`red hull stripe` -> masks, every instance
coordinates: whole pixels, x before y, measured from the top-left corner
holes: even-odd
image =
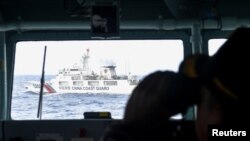
[[[44,84],[44,88],[49,92],[47,93],[55,93],[56,91],[50,86],[48,84]]]

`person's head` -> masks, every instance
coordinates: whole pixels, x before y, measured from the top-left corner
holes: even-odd
[[[189,82],[189,80],[182,76],[176,73],[169,71],[159,71],[152,73],[144,78],[133,91],[128,102],[125,110],[124,119],[125,122],[135,122],[143,124],[151,124],[160,123],[168,120],[170,116],[182,112],[184,112],[190,103],[186,103],[188,102],[184,100],[190,95],[194,95],[195,94],[194,90],[191,85],[194,84]]]
[[[209,59],[206,69],[207,79],[206,78],[207,85],[212,97],[219,103],[221,110],[221,115],[222,117],[221,124],[227,125],[231,125],[234,123],[239,124],[243,124],[240,122],[246,122],[245,116],[238,116],[241,115],[245,115],[245,111],[241,109],[247,108],[248,100],[247,95],[248,88],[247,83],[249,76],[250,71],[248,66],[249,62],[247,49],[249,45],[250,37],[246,35],[250,34],[250,28],[238,28],[232,33],[228,39],[213,56]]]
[[[250,67],[246,66],[248,58],[247,60],[246,46],[241,46],[249,44],[247,38],[246,33],[250,34],[250,29],[243,28],[239,28],[230,36],[227,42],[223,45],[214,56],[210,57],[204,57],[207,55],[194,55],[185,59],[183,62],[181,69],[179,71],[189,77],[193,79],[197,79],[200,86],[200,99],[197,105],[197,119],[196,124],[197,130],[197,134],[200,140],[205,141],[208,139],[208,125],[214,125],[228,126],[234,127],[234,124],[238,124],[238,125],[246,123],[247,117],[244,110],[247,106],[247,99],[246,94],[247,88],[246,84],[249,77],[248,73]],[[199,72],[194,76],[191,72]],[[193,62],[193,67],[187,62]],[[188,70],[196,70],[194,71],[186,71]]]
[[[172,130],[170,130],[168,121],[170,117],[178,113],[184,112],[188,106],[193,104],[186,100],[191,95],[195,94],[193,87],[194,83],[190,83],[189,79],[177,73],[169,71],[156,71],[144,77],[144,78],[136,87],[131,94],[125,109],[124,119],[120,122],[111,126],[103,138],[113,140],[120,140],[133,141],[138,140],[147,141],[162,140],[162,138],[174,139],[176,140],[172,133]],[[196,98],[196,96],[191,96],[192,98]]]

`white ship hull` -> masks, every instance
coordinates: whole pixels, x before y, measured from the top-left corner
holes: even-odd
[[[56,92],[61,93],[101,93],[120,94],[129,94],[132,92],[135,87],[135,85],[130,85],[128,81],[126,80],[86,80],[84,81],[69,81],[67,86],[62,86],[59,81],[53,81],[52,86],[54,88]],[[80,82],[77,84],[82,84],[80,85],[76,85],[77,83],[75,82]]]
[[[79,81],[77,82],[81,82],[82,86],[77,86],[73,84],[75,84],[74,82],[76,81],[69,81],[67,86],[62,86],[59,81],[54,80],[54,81],[47,83],[44,84],[44,87],[43,92],[46,93],[91,93],[97,94],[99,93],[104,94],[102,93],[113,94],[131,94],[136,85],[130,85],[128,81],[129,80],[91,80]],[[26,84],[26,90],[29,92],[35,93],[39,93],[40,91],[40,86],[39,82],[34,82],[34,81]],[[93,86],[89,85],[88,86],[89,82],[97,82],[100,84],[97,86]],[[107,84],[107,82],[110,82],[114,84],[114,85]]]

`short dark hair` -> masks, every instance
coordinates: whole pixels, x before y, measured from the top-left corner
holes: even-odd
[[[161,122],[164,120],[168,120],[170,116],[178,113],[183,112],[188,108],[188,105],[192,105],[189,100],[186,98],[196,98],[192,95],[198,94],[196,93],[197,88],[194,88],[192,83],[187,79],[181,75],[177,73],[169,71],[159,71],[152,73],[143,79],[134,90],[128,102],[125,110],[124,119],[125,122],[136,121],[141,122],[145,122],[141,124],[157,122]]]

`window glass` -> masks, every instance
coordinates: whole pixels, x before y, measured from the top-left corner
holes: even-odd
[[[180,40],[135,40],[95,41],[21,41],[16,44],[15,66],[14,73],[14,79],[12,97],[11,117],[16,120],[33,119],[37,119],[39,95],[45,45],[47,48],[44,71],[45,73],[45,81],[43,89],[42,115],[42,119],[83,119],[83,112],[91,112],[106,111],[111,112],[112,118],[120,120],[123,116],[124,109],[130,94],[134,87],[140,82],[142,78],[151,73],[158,70],[170,70],[177,71],[179,64],[182,60],[184,55],[183,48],[183,42]]]
[[[214,55],[218,50],[221,46],[222,45],[226,42],[226,39],[210,39],[208,43],[208,52],[210,56]]]

